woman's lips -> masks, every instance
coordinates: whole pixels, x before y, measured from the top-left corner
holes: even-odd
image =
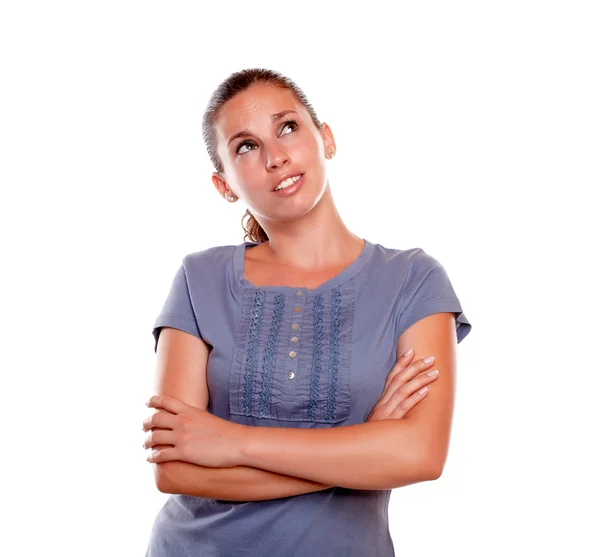
[[[275,194],[286,197],[292,195],[298,191],[302,187],[304,180],[304,174],[301,174],[301,176],[298,180],[288,187],[277,190],[273,190]]]

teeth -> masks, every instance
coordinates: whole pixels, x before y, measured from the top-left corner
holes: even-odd
[[[275,190],[279,190],[288,187],[300,179],[301,175],[297,175],[297,176],[292,177],[285,180],[280,183],[275,189]]]

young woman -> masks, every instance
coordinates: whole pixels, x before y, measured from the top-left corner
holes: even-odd
[[[327,162],[337,151],[331,127],[320,121],[302,91],[290,79],[270,70],[252,69],[233,73],[214,91],[203,120],[204,137],[215,171],[211,180],[228,204],[241,199],[250,207],[244,243],[213,247],[184,256],[153,330],[157,360],[156,391],[147,404],[156,410],[142,423],[159,491],[171,494],[153,524],[146,557],[230,557],[275,555],[279,557],[394,556],[388,525],[388,506],[391,489],[440,477],[448,451],[455,386],[455,348],[471,328],[442,264],[421,249],[391,249],[359,237],[346,228],[335,206],[327,176]]]

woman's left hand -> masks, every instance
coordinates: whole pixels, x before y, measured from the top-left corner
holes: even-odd
[[[167,395],[155,395],[150,398],[146,405],[159,410],[143,421],[143,431],[151,431],[144,443],[144,448],[148,449],[156,445],[172,445],[173,447],[154,450],[147,460],[154,463],[177,460],[208,467],[236,467],[241,461],[240,455],[245,426],[227,421],[199,408],[189,405],[174,397]]]

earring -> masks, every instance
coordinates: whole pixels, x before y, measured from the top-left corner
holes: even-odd
[[[329,154],[328,158],[332,159],[335,155],[335,152],[333,151],[332,150]]]
[[[235,197],[231,195],[228,195],[227,198],[228,201],[233,202],[235,199]]]

